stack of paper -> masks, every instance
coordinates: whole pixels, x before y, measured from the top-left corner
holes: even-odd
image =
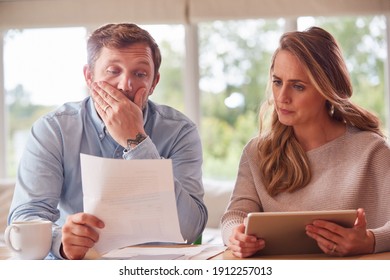
[[[190,246],[176,246],[172,247],[158,246],[146,246],[142,247],[138,246],[134,247],[129,247],[117,250],[114,250],[102,256],[102,259],[123,259],[146,260],[150,260],[154,259],[163,260],[183,259],[198,260],[205,260],[217,255],[226,250],[226,247],[221,245],[200,245],[194,246],[188,245]]]

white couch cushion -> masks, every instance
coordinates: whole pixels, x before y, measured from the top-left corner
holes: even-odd
[[[205,190],[204,201],[206,206],[208,210],[208,221],[206,227],[213,228],[219,228],[220,224],[220,220],[228,205],[233,187],[234,183],[230,182],[226,183],[222,182],[214,182],[204,181],[204,192]]]

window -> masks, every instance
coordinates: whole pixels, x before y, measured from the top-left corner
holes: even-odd
[[[26,137],[34,121],[44,114],[65,102],[80,100],[86,96],[86,90],[82,70],[86,60],[85,41],[86,32],[85,28],[52,28],[48,29],[37,29],[9,30],[5,36],[4,52],[5,100],[8,115],[7,162],[7,176],[12,178],[16,176],[16,171],[19,159],[25,145]]]
[[[87,30],[83,27],[75,28],[58,28],[10,30],[6,33],[4,42],[4,61],[5,87],[8,127],[6,159],[7,164],[6,177],[15,178],[19,160],[24,147],[26,139],[33,122],[43,115],[66,102],[83,100],[88,93],[83,74],[83,67],[86,62],[86,42]],[[163,58],[162,66],[160,70],[162,78],[151,99],[158,102],[170,105],[180,110],[184,109],[183,100],[182,65],[184,53],[184,27],[180,25],[151,25],[143,27],[150,32],[160,46]]]
[[[201,107],[202,114],[201,121],[201,132],[204,151],[204,174],[207,180],[231,181],[235,179],[242,149],[247,142],[258,133],[258,111],[260,103],[265,99],[265,90],[268,79],[269,65],[272,53],[277,46],[278,40],[284,29],[284,20],[261,20],[225,21],[217,21],[209,23],[203,23],[199,25],[200,43],[200,73]]]
[[[269,74],[270,58],[278,44],[279,39],[284,30],[284,20],[264,20],[225,21],[217,21],[209,23],[203,23],[199,25],[200,40],[200,68],[201,108],[202,112],[201,123],[201,132],[204,151],[204,174],[207,179],[223,181],[234,181],[235,179],[242,150],[247,142],[258,133],[258,111],[260,103],[265,100],[265,91]],[[381,118],[385,130],[386,123],[384,64],[386,60],[386,30],[385,17],[381,16],[371,17],[302,17],[298,19],[298,29],[303,30],[310,26],[315,25],[322,27],[331,32],[341,45],[351,76],[354,88],[353,100],[358,104],[375,113]]]
[[[225,21],[206,22],[198,24],[199,38],[200,85],[201,95],[201,113],[200,130],[204,152],[204,162],[203,169],[205,179],[231,182],[235,180],[241,153],[244,146],[258,131],[258,111],[260,103],[264,101],[270,61],[271,56],[285,27],[285,21],[281,19]],[[6,102],[8,113],[7,177],[15,177],[20,153],[23,149],[26,134],[36,119],[64,102],[80,100],[87,95],[82,69],[86,59],[85,44],[87,31],[84,27],[70,28],[10,30],[5,35],[4,51]],[[312,25],[318,25],[330,31],[339,42],[344,53],[354,86],[354,101],[378,115],[386,129],[385,80],[384,66],[387,59],[386,44],[386,18],[382,16],[364,17],[302,17],[298,19],[298,29],[302,30]],[[185,51],[184,38],[184,25],[145,25],[144,28],[150,32],[160,46],[163,58],[161,69],[161,79],[151,99],[158,103],[167,104],[184,112],[184,90],[183,79]]]
[[[158,103],[168,105],[184,113],[184,87],[183,83],[184,77],[183,73],[184,71],[185,51],[184,38],[185,36],[184,25],[147,25],[142,27],[150,33],[159,45],[162,56],[162,63],[160,69],[161,78],[154,92],[150,97],[150,99]]]

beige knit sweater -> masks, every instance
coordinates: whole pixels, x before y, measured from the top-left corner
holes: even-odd
[[[258,164],[258,156],[256,144],[256,139],[252,139],[245,147],[241,159],[237,179],[229,205],[221,220],[223,241],[226,245],[234,227],[242,223],[248,212],[271,211],[331,210],[340,209],[350,209],[365,208],[368,227],[374,233],[376,241],[375,252],[390,251],[390,146],[384,139],[373,133],[361,131],[352,127],[348,127],[344,135],[320,147],[310,151],[307,154],[311,164],[312,174],[311,182],[304,188],[292,193],[283,193],[271,198],[266,191],[261,181]]]

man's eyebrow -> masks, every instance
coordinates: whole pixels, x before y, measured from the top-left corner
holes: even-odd
[[[141,64],[149,66],[151,66],[150,62],[148,60],[144,59],[139,59],[141,60],[137,60],[137,64]],[[119,59],[115,58],[113,59],[109,59],[107,62],[107,64],[114,63],[122,63],[123,61]]]

